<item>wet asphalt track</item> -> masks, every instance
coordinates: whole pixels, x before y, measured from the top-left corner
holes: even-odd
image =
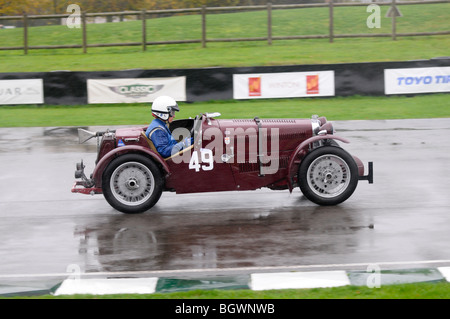
[[[71,193],[75,163],[83,158],[89,175],[94,167],[96,141],[79,146],[75,128],[0,128],[0,276],[52,274],[65,273],[68,266],[78,268],[83,272],[150,272],[182,270],[201,273],[234,268],[239,272],[260,267],[288,269],[292,266],[331,265],[327,270],[343,265],[379,263],[407,268],[410,261],[412,267],[420,267],[420,262],[450,260],[450,119],[427,120],[334,122],[338,135],[348,138],[352,144],[340,145],[365,162],[374,161],[374,185],[361,181],[352,197],[337,207],[320,207],[303,198],[297,188],[294,193],[266,190],[185,195],[165,193],[152,211],[139,215],[125,215],[112,209],[101,195],[91,196]]]

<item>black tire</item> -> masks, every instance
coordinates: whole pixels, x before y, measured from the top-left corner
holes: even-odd
[[[336,205],[345,201],[352,195],[357,186],[359,178],[357,165],[352,156],[347,152],[341,148],[333,146],[324,146],[316,149],[307,154],[300,164],[298,175],[298,181],[301,191],[308,199],[317,204],[326,206],[331,205]]]
[[[102,188],[104,196],[107,201],[112,207],[121,212],[129,214],[136,214],[144,212],[148,210],[156,204],[162,193],[164,182],[161,172],[157,165],[151,159],[139,154],[126,154],[115,159],[108,165],[103,174],[102,183]]]

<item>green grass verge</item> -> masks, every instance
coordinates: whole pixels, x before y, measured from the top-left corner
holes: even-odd
[[[364,38],[336,39],[330,44],[328,39],[298,40],[274,40],[270,47],[265,41],[257,42],[209,43],[205,49],[199,44],[183,44],[148,46],[144,53],[140,46],[126,47],[88,48],[88,54],[83,54],[81,49],[39,50],[30,50],[28,55],[24,55],[23,51],[0,51],[0,72],[30,72],[60,70],[83,71],[106,70],[118,70],[134,68],[151,69],[248,66],[301,64],[346,63],[360,62],[399,61],[422,59],[428,59],[447,55],[450,44],[450,36],[443,36],[398,38],[397,42],[387,38]],[[207,15],[207,35],[208,39],[221,38],[265,37],[267,33],[267,13],[262,11]],[[309,35],[315,34],[328,35],[328,8],[310,8],[305,9],[274,10],[272,19],[273,25],[273,36]],[[404,6],[400,8],[404,16],[398,19],[397,32],[425,32],[450,30],[450,21],[447,15],[449,4],[433,4]],[[201,17],[197,15],[147,19],[147,41],[158,41],[194,39],[201,39]],[[335,7],[334,34],[391,33],[391,19],[384,18],[388,6],[383,6],[381,14],[381,28],[369,29],[365,23],[369,15],[366,11],[366,7]],[[129,21],[119,23],[89,24],[87,28],[88,44],[103,43],[136,42],[141,41],[141,21]],[[81,44],[81,29],[70,29],[65,26],[30,27],[28,45]],[[21,46],[23,29],[0,29],[0,46]]]
[[[196,290],[184,292],[146,294],[118,295],[91,295],[53,296],[49,295],[32,297],[15,297],[21,299],[25,298],[42,299],[144,299],[450,299],[450,283],[446,282],[436,282],[434,283],[417,283],[393,285],[383,285],[379,288],[370,288],[363,286],[350,286],[330,288],[296,289],[274,290],[263,291],[241,290]]]
[[[350,97],[261,100],[233,101],[218,101],[195,103],[180,103],[181,112],[177,113],[177,118],[184,118],[193,117],[198,114],[208,112],[218,112],[222,114],[221,118],[252,118],[256,116],[263,118],[308,118],[314,114],[325,116],[330,120],[363,120],[386,119],[437,118],[450,117],[450,94],[434,94],[432,95],[420,95],[412,97],[397,96],[383,97],[364,97],[360,96]],[[114,104],[110,105],[49,106],[8,106],[0,107],[0,127],[37,127],[70,126],[123,125],[143,125],[151,122],[150,104]]]
[[[0,51],[0,72],[41,72],[62,70],[77,71],[89,71],[122,70],[138,68],[145,69],[168,69],[214,67],[232,67],[255,66],[324,64],[370,62],[402,61],[422,59],[430,59],[449,55],[450,36],[435,36],[431,37],[400,38],[396,42],[386,38],[360,39],[336,39],[333,44],[325,40],[306,40],[276,41],[270,46],[262,42],[222,43],[209,44],[204,50],[200,45],[193,44],[187,45],[163,45],[149,48],[145,53],[135,47],[127,48],[99,48],[90,49],[87,54],[83,54],[78,50],[32,50],[27,56],[19,51]]]

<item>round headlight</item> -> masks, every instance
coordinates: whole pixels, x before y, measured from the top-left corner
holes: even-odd
[[[326,134],[330,134],[330,135],[334,134],[334,128],[332,123],[330,122],[326,122],[325,124],[320,127],[319,132],[326,132]]]

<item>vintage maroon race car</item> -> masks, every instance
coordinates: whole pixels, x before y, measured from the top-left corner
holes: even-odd
[[[333,125],[324,117],[314,116],[310,119],[218,119],[219,113],[197,115],[195,119],[174,120],[170,126],[173,136],[181,140],[187,136],[194,136],[193,145],[167,158],[162,158],[145,134],[146,127],[121,128],[114,131],[94,132],[79,129],[80,144],[93,137],[98,138],[98,153],[95,168],[89,179],[85,176],[83,162],[77,163],[75,177],[80,180],[75,182],[71,192],[86,194],[102,194],[112,207],[124,213],[141,213],[147,211],[157,203],[163,191],[173,191],[177,193],[186,193],[253,190],[265,187],[276,190],[285,189],[292,191],[294,187],[299,186],[303,194],[314,203],[321,205],[336,205],[350,198],[360,179],[373,183],[373,162],[368,162],[368,172],[365,176],[364,166],[360,159],[351,155],[339,146],[337,142],[349,143],[346,139],[334,135]]]

